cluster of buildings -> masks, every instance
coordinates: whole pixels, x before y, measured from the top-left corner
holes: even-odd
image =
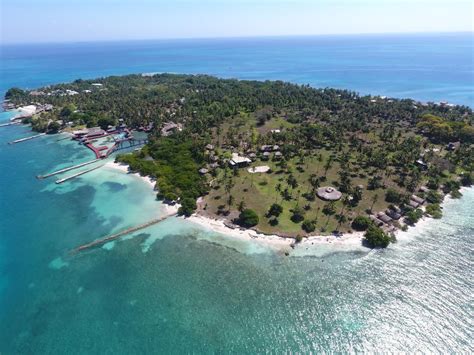
[[[91,140],[96,139],[110,135],[115,134],[121,133],[125,133],[125,136],[130,136],[131,133],[127,126],[122,120],[118,120],[121,122],[118,126],[110,126],[105,130],[99,127],[85,128],[78,130],[72,132],[73,135],[73,139],[79,140],[81,142],[87,142]]]
[[[280,147],[277,145],[263,145],[260,147],[260,151],[262,156],[262,160],[269,160],[273,154],[273,159],[277,160],[281,160],[283,156],[283,155],[280,151]]]
[[[423,170],[427,170],[429,167],[428,163],[425,160],[425,153],[430,153],[430,152],[434,153],[439,154],[441,150],[440,148],[431,148],[423,150],[425,151],[420,156],[420,157],[415,163],[419,168]],[[446,144],[445,148],[448,152],[452,152],[457,150],[461,147],[461,142],[457,141],[458,142],[450,142]]]
[[[161,135],[164,136],[169,136],[177,132],[182,131],[182,125],[178,123],[171,122],[167,122],[165,123],[164,123],[161,129]]]
[[[85,143],[93,139],[95,139],[106,136],[112,132],[108,132],[99,127],[95,127],[91,128],[86,128],[79,130],[73,131],[73,139],[79,140],[80,142]]]
[[[382,228],[386,232],[394,232],[397,228],[392,224],[396,221],[398,221],[403,217],[404,213],[398,206],[391,206],[384,211],[381,211],[374,215],[369,215],[369,217],[373,222],[377,226]],[[425,204],[426,200],[414,194],[410,196],[409,203],[405,206],[406,210],[411,210],[416,209],[421,207]],[[426,192],[429,190],[425,187],[421,187],[420,190],[422,192]]]
[[[17,109],[18,113],[12,120],[17,120],[30,117],[34,115],[39,113],[51,111],[54,107],[50,104],[46,104],[36,103],[30,105],[19,107],[18,108],[13,104],[5,100],[3,106],[5,110],[10,110]]]
[[[248,149],[245,154],[233,152],[230,159],[226,159],[222,160],[222,163],[227,164],[232,168],[242,168],[246,167],[258,158],[257,152]],[[262,161],[269,160],[272,156],[274,160],[279,160],[283,158],[283,155],[280,151],[280,147],[277,145],[262,145],[259,149],[258,153]],[[211,170],[219,167],[220,160],[215,153],[214,149],[215,149],[214,145],[209,144],[205,147],[207,153],[209,157],[210,163],[204,168],[202,168],[198,171],[202,174],[206,174]],[[162,133],[163,136],[163,130]]]
[[[80,94],[78,91],[69,89],[55,89],[57,90],[52,90],[47,92],[45,91],[37,90],[33,90],[29,92],[29,95],[32,96],[74,96]],[[96,89],[104,87],[103,86],[103,84],[99,83],[91,83],[92,89],[96,88]],[[90,93],[93,91],[89,89],[84,89],[81,93]]]
[[[152,122],[151,122],[146,125],[141,126],[137,128],[137,131],[144,132],[151,132],[154,127],[154,123]]]

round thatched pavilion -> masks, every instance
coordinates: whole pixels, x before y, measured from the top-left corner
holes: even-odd
[[[342,196],[341,192],[332,187],[322,187],[317,190],[317,193],[318,197],[324,200],[329,201],[335,201],[339,200]]]

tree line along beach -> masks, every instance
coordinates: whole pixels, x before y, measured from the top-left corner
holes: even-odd
[[[34,131],[51,133],[68,132],[102,159],[114,153],[118,163],[128,165],[131,171],[150,177],[154,182],[158,198],[166,202],[179,213],[198,223],[222,232],[238,234],[289,245],[319,241],[341,242],[345,240],[373,247],[384,247],[395,240],[396,230],[404,230],[425,216],[441,218],[443,196],[460,197],[460,186],[471,186],[472,180],[474,131],[472,109],[447,103],[424,103],[413,100],[361,95],[347,90],[319,89],[276,81],[259,82],[222,79],[201,75],[145,74],[77,81],[32,90],[10,89],[5,95],[6,109],[21,109],[21,116],[15,119],[31,126]],[[116,153],[117,147],[132,148],[135,143],[140,147],[127,154]]]

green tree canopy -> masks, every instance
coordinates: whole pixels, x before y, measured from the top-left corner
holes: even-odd
[[[385,233],[384,233],[382,229],[373,225],[369,226],[369,227],[364,235],[364,239],[368,246],[372,248],[378,248],[376,247],[385,248],[390,244],[391,240],[390,236]]]
[[[254,210],[250,209],[245,209],[240,213],[238,223],[239,221],[239,224],[245,227],[252,227],[258,224],[259,222],[259,218],[257,214]]]
[[[268,216],[274,216],[278,217],[283,211],[283,207],[280,205],[276,203],[275,203],[273,204],[272,204],[268,212],[267,211]]]
[[[366,230],[372,225],[372,221],[368,217],[364,216],[357,216],[352,222],[352,226],[355,230],[359,231],[363,231]]]

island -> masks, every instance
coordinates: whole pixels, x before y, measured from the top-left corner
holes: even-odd
[[[204,75],[139,74],[84,80],[29,90],[11,88],[5,95],[5,108],[22,110],[18,119],[36,131],[46,133],[69,132],[81,143],[95,151],[97,160],[116,153],[116,161],[128,165],[130,170],[155,179],[158,198],[169,204],[178,205],[180,215],[222,220],[228,228],[252,229],[260,233],[295,239],[295,244],[308,237],[363,232],[368,247],[385,247],[395,239],[395,232],[414,224],[424,216],[441,218],[443,196],[459,197],[461,186],[472,186],[474,161],[474,115],[471,108],[447,103],[424,103],[414,100],[362,95],[352,91],[292,84],[280,81],[253,81],[217,78]],[[118,142],[142,141],[142,149],[131,149],[125,154],[115,152]],[[94,141],[115,134],[112,145],[94,146]]]

